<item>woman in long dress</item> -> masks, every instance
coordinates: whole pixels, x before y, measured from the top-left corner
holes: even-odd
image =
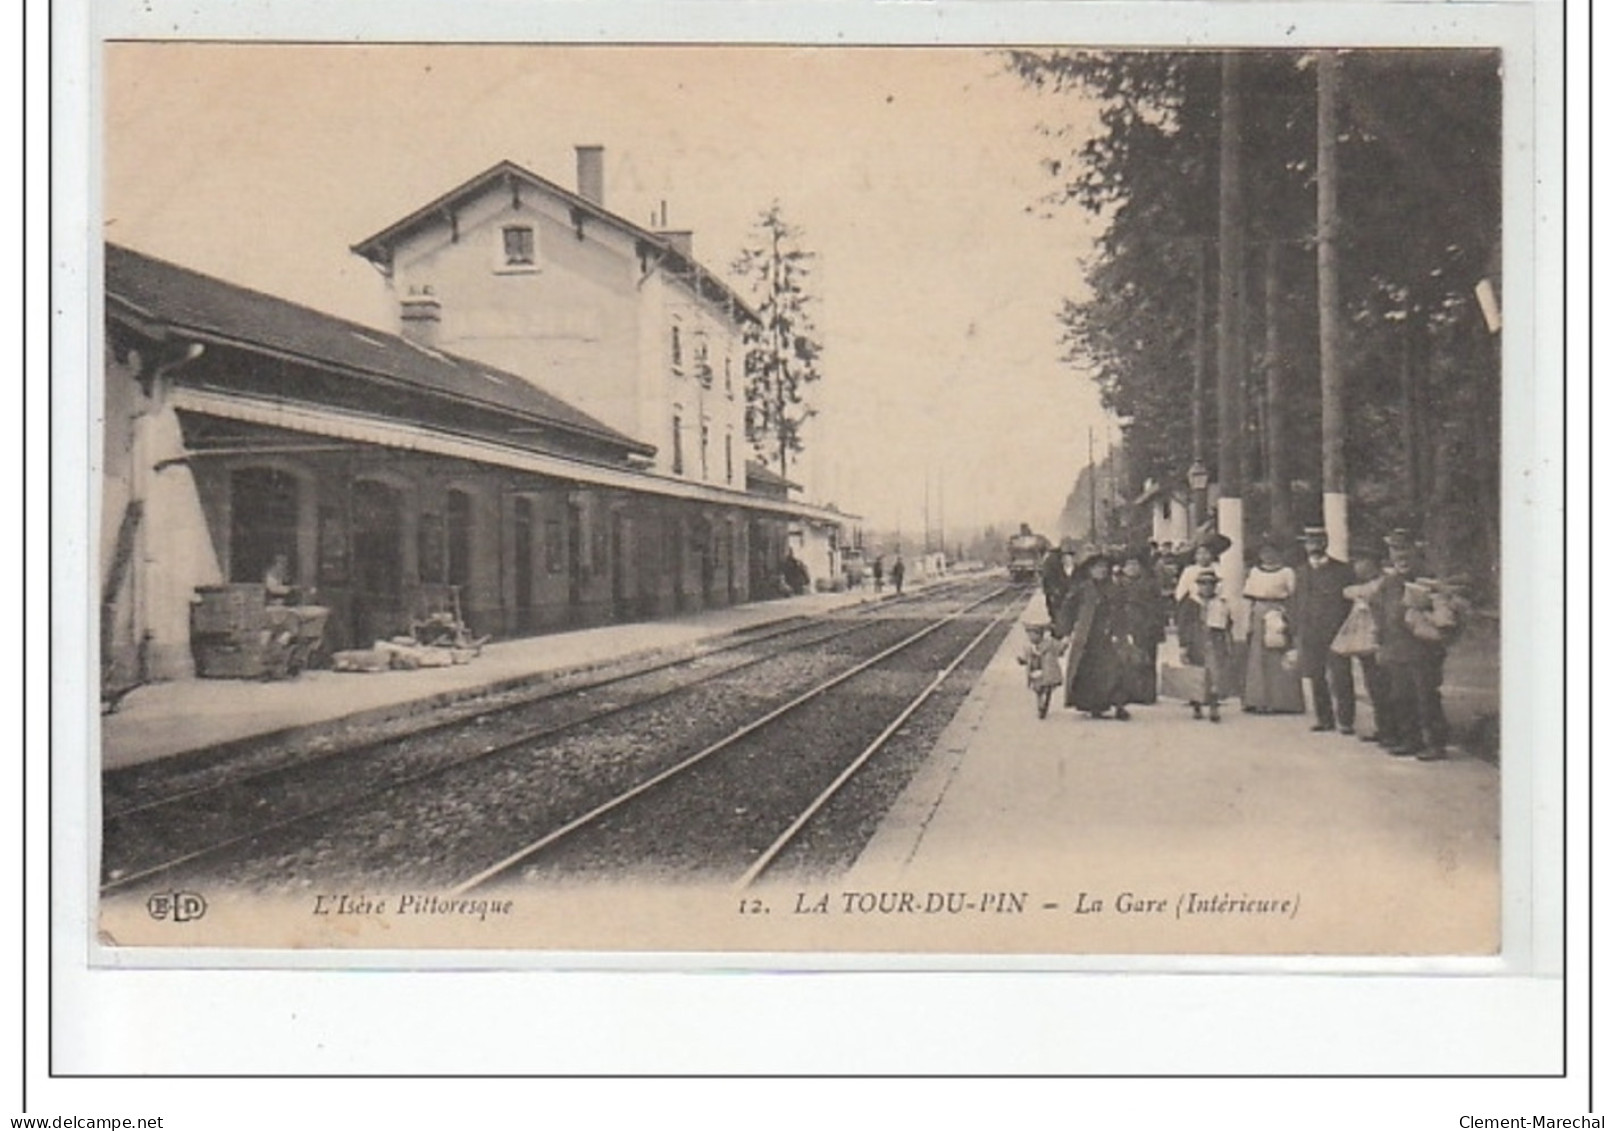
[[[1288,603],[1296,588],[1296,578],[1293,570],[1283,564],[1278,547],[1272,540],[1264,540],[1258,550],[1258,562],[1247,578],[1243,593],[1249,605],[1247,643],[1248,650],[1243,700],[1244,710],[1259,713],[1302,713],[1305,707],[1298,665],[1285,658],[1294,646],[1294,633],[1290,623]]]
[[[1056,617],[1055,635],[1071,640],[1065,679],[1065,704],[1099,718],[1114,707],[1116,719],[1128,720],[1128,675],[1119,646],[1124,628],[1120,596],[1110,578],[1111,562],[1104,554],[1092,553],[1079,564]]]
[[[1157,701],[1157,659],[1159,647],[1165,637],[1165,620],[1160,581],[1152,555],[1145,548],[1133,548],[1125,552],[1122,577],[1117,583],[1123,607],[1122,633],[1132,641],[1129,700],[1134,703],[1153,704]]]

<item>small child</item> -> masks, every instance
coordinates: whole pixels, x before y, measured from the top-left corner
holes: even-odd
[[[1062,686],[1064,681],[1060,660],[1063,642],[1050,631],[1050,626],[1039,623],[1027,623],[1024,627],[1028,639],[1018,660],[1027,670],[1027,682],[1036,697],[1038,718],[1046,717],[1054,688]]]
[[[1206,668],[1204,696],[1191,701],[1195,719],[1203,718],[1202,705],[1206,707],[1210,722],[1220,722],[1220,696],[1229,683],[1231,667],[1230,631],[1232,623],[1232,612],[1227,600],[1218,593],[1220,579],[1210,568],[1201,570],[1194,580],[1194,589],[1179,603],[1178,616],[1179,636],[1185,663]]]

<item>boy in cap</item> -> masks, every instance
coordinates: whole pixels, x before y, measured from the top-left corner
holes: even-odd
[[[1232,613],[1227,601],[1218,592],[1220,581],[1214,569],[1202,568],[1195,573],[1192,580],[1193,589],[1178,605],[1179,640],[1185,662],[1205,668],[1205,686],[1201,696],[1190,701],[1196,720],[1202,717],[1202,703],[1208,708],[1210,722],[1220,722],[1220,697],[1222,688],[1227,686],[1231,663],[1229,633],[1232,623]]]

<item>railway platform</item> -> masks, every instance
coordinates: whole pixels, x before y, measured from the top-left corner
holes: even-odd
[[[1108,907],[1084,922],[1079,944],[1050,924],[1051,946],[1101,950],[1269,950],[1342,953],[1473,953],[1496,941],[1499,929],[1499,766],[1463,748],[1438,763],[1400,758],[1356,737],[1311,731],[1312,715],[1254,715],[1227,703],[1221,723],[1198,721],[1180,700],[1131,707],[1131,720],[1095,719],[1056,704],[1041,721],[1016,658],[1023,641],[1019,631],[1008,636],[938,742],[931,758],[899,797],[841,884],[859,891],[1025,891],[1028,907]],[[1203,935],[1146,932],[1115,909],[1117,898],[1174,897],[1187,893],[1299,895],[1307,915],[1270,938],[1239,934],[1231,922]],[[1459,684],[1447,698],[1456,731],[1475,710],[1496,710],[1496,682],[1490,688]],[[1484,679],[1466,653],[1448,667],[1470,680]],[[1372,710],[1358,722],[1372,729]]]
[[[117,711],[101,718],[102,770],[110,770],[269,736],[292,736],[337,723],[379,723],[436,709],[473,696],[535,683],[642,654],[681,648],[777,622],[823,613],[881,599],[871,587],[835,593],[818,593],[706,611],[658,621],[611,625],[488,644],[473,662],[460,666],[359,674],[312,669],[291,680],[269,682],[199,679],[146,685],[129,694]]]

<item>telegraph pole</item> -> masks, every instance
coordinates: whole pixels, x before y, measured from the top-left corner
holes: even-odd
[[[1240,90],[1240,60],[1238,52],[1225,52],[1222,57],[1221,118],[1219,149],[1218,412],[1219,434],[1217,528],[1232,544],[1222,558],[1228,597],[1237,603],[1243,590],[1244,562],[1242,465],[1244,461],[1245,404],[1239,319],[1243,303],[1244,275],[1244,199],[1239,147],[1242,124]]]
[[[929,468],[927,467],[924,480],[924,504],[923,508],[924,520],[924,543],[922,549],[922,555],[930,552],[930,537],[931,533],[930,514],[930,483]]]
[[[1340,554],[1349,546],[1348,502],[1346,493],[1344,379],[1340,364],[1340,337],[1337,238],[1338,217],[1337,210],[1338,169],[1336,152],[1339,56],[1327,49],[1318,55],[1317,194],[1317,254],[1322,450],[1323,517],[1330,543]]]

